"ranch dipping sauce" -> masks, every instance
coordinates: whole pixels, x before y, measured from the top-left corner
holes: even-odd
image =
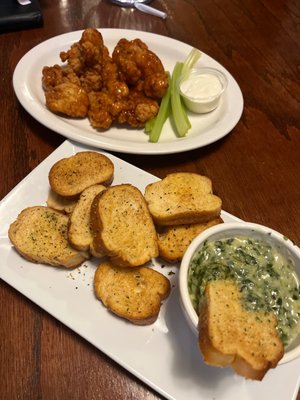
[[[207,113],[215,109],[219,104],[221,97],[227,86],[227,79],[224,73],[214,68],[202,67],[203,68],[193,69],[187,74],[182,76],[179,82],[179,90],[182,98],[187,108],[194,113]]]
[[[223,88],[219,78],[215,75],[207,73],[203,73],[203,74],[191,76],[185,80],[183,80],[180,87],[182,92],[183,93],[191,98],[196,99],[206,98],[213,97],[217,96],[221,92]]]
[[[270,312],[274,312],[278,320],[278,333],[285,347],[292,342],[300,332],[300,289],[298,279],[292,265],[281,255],[277,249],[266,242],[261,240],[239,236],[233,238],[211,241],[206,241],[193,258],[188,275],[188,288],[191,300],[196,311],[197,312],[208,281],[219,279],[233,279],[240,288],[244,306],[248,311],[263,310]]]

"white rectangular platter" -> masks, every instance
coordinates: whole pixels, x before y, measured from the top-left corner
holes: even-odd
[[[93,291],[93,275],[99,260],[93,260],[86,262],[80,267],[72,271],[30,263],[20,257],[12,247],[7,235],[8,228],[23,208],[35,205],[45,205],[49,190],[48,173],[52,165],[58,160],[84,150],[91,150],[87,147],[66,141],[57,149],[8,194],[0,203],[1,222],[0,227],[0,254],[1,260],[0,277],[13,287],[92,344],[166,398],[180,400],[233,400],[237,399],[248,400],[283,400],[296,399],[300,378],[300,359],[281,365],[268,373],[262,382],[248,381],[236,375],[229,369],[219,369],[206,366],[203,362],[197,346],[196,339],[187,324],[180,306],[177,281],[178,277],[178,265],[167,265],[159,260],[152,260],[153,267],[168,276],[172,285],[171,295],[163,304],[159,317],[152,326],[135,326],[109,313],[95,297]],[[109,154],[105,153],[115,164],[115,176],[113,184],[130,183],[139,188],[142,192],[147,184],[159,179]],[[222,216],[225,222],[238,219],[223,211]]]

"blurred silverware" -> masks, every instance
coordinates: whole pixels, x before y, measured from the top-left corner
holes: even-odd
[[[145,4],[143,4],[139,2],[134,2],[134,7],[141,11],[147,13],[151,15],[157,16],[164,19],[167,18],[167,14],[166,13],[149,6]]]
[[[31,1],[29,0],[17,0],[17,2],[21,5],[26,5],[31,4]]]
[[[144,12],[151,15],[157,16],[164,19],[168,16],[167,15],[166,13],[149,6],[144,3],[148,3],[152,0],[111,0],[111,2],[120,6],[127,7],[134,7],[140,11]]]

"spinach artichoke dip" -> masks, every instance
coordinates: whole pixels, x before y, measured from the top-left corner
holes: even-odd
[[[193,258],[188,273],[188,289],[193,306],[197,312],[208,281],[219,279],[234,279],[239,288],[242,295],[244,307],[248,310],[264,310],[268,312],[274,312],[278,321],[278,333],[285,347],[290,344],[300,332],[300,292],[299,281],[292,265],[281,255],[277,249],[266,242],[261,240],[240,236],[237,237],[213,241],[206,241]]]

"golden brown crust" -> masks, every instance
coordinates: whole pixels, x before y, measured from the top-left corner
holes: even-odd
[[[55,266],[63,266],[67,268],[73,268],[78,266],[89,257],[87,253],[81,252],[71,247],[67,239],[67,231],[68,217],[63,214],[48,207],[40,206],[35,206],[24,209],[10,226],[8,234],[10,240],[17,250],[23,257],[32,262],[47,264]]]
[[[210,179],[205,176],[193,173],[173,173],[168,175],[160,181],[148,185],[145,190],[145,198],[154,221],[158,225],[164,226],[200,223],[206,222],[220,215],[222,202],[220,198],[212,193],[212,184]]]
[[[171,226],[159,227],[157,229],[158,234],[158,238],[159,256],[166,261],[171,263],[181,261],[184,254],[190,244],[195,237],[206,229],[210,227],[218,224],[224,221],[219,217],[204,223],[194,224],[188,224]]]
[[[145,325],[154,323],[158,316],[161,305],[161,301],[167,298],[170,292],[170,282],[165,276],[158,272],[147,267],[126,268],[115,266],[109,261],[105,261],[99,265],[95,273],[94,284],[95,294],[110,311],[119,316],[126,319],[135,324],[140,325]]]
[[[69,220],[68,229],[68,239],[72,246],[76,249],[86,251],[90,251],[93,240],[92,230],[90,222],[90,215],[91,205],[96,195],[106,189],[106,187],[102,185],[94,185],[89,187],[82,192],[76,205],[73,211],[70,216]]]
[[[158,256],[157,236],[154,225],[145,201],[140,191],[134,186],[127,184],[123,184],[110,187],[96,196],[91,207],[91,222],[93,233],[93,246],[96,252],[103,253],[109,256],[112,262],[117,265],[127,267],[134,267],[142,265],[149,261],[150,259]]]
[[[49,174],[49,182],[53,191],[61,196],[68,197],[77,196],[86,188],[96,184],[109,185],[112,181],[114,173],[114,166],[111,160],[104,155],[96,152],[88,151],[80,152],[70,157],[59,160],[51,167]]]
[[[234,282],[229,280],[218,280],[209,282],[206,287],[204,299],[200,307],[199,328],[199,346],[203,355],[205,362],[210,365],[223,367],[230,366],[239,374],[249,379],[261,380],[270,368],[275,368],[282,357],[284,353],[283,345],[276,331],[277,319],[273,313],[266,313],[263,311],[248,311],[243,307],[242,302],[241,295],[238,288]]]
[[[78,197],[63,197],[54,192],[50,188],[47,200],[47,206],[54,209],[55,210],[63,212],[67,214],[69,214],[72,212],[76,205],[78,200]]]

